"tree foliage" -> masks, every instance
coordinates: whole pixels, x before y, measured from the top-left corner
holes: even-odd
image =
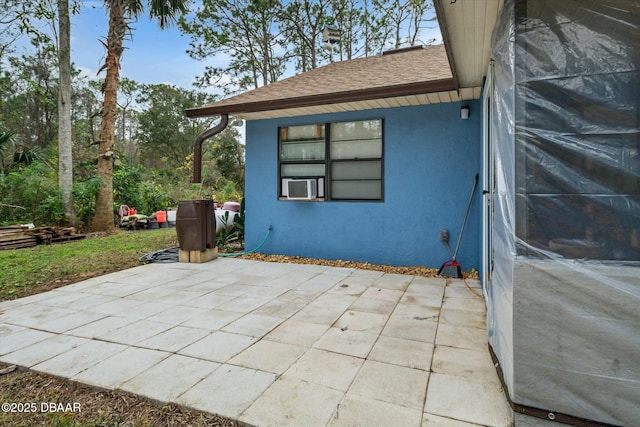
[[[235,88],[242,90],[265,85],[278,80],[283,75],[286,58],[283,51],[283,42],[278,25],[278,14],[281,9],[281,3],[276,0],[203,0],[202,5],[190,20],[183,16],[179,22],[182,31],[192,35],[191,49],[187,52],[194,58],[203,59],[216,55],[220,55],[229,58],[227,66],[206,66],[204,75],[197,80],[197,85],[201,87],[215,86],[220,88],[227,94]]]
[[[0,175],[0,224],[31,223],[44,223],[55,224],[60,222],[64,217],[64,210],[53,168],[40,161],[35,161],[18,168],[13,168],[10,172]]]
[[[57,93],[58,87],[56,66],[57,61],[54,46],[39,46],[32,55],[24,54],[20,57],[10,57],[8,61],[13,72],[9,74],[6,84],[2,86],[2,97],[4,101],[0,107],[0,123],[3,128],[24,136],[16,142],[20,145],[46,147],[48,143],[56,138],[57,106]]]
[[[119,96],[118,103],[127,109],[126,124],[118,123],[118,130],[126,129],[126,143],[134,147],[130,150],[116,150],[117,165],[114,170],[113,205],[130,204],[146,214],[173,206],[175,201],[191,198],[199,194],[214,194],[239,200],[243,176],[243,147],[238,141],[239,136],[235,126],[230,126],[220,135],[205,142],[203,163],[208,175],[207,184],[197,190],[189,183],[192,175],[190,162],[195,136],[213,124],[207,119],[187,120],[183,109],[213,101],[207,93],[186,90],[169,85],[144,85],[124,79],[125,85],[132,90]],[[36,73],[34,65],[40,63],[41,51],[10,58],[0,74],[0,199],[0,221],[2,225],[33,222],[37,225],[59,224],[64,218],[62,199],[57,182],[56,164],[58,155],[56,136],[58,125],[58,79],[56,66],[48,67],[46,72]],[[88,79],[72,68],[72,93],[71,97],[74,173],[73,198],[74,208],[81,226],[88,227],[95,213],[96,195],[101,187],[96,161],[98,133],[101,119],[99,115],[102,81]],[[37,75],[46,76],[47,83],[39,87],[33,81]],[[44,137],[42,130],[51,127],[51,135]],[[50,114],[42,114],[45,103],[50,109]],[[137,132],[144,127],[155,132]],[[118,108],[118,119],[122,120],[122,109]],[[170,153],[169,148],[178,150],[180,154]],[[148,151],[148,155],[140,156],[143,151]],[[225,153],[227,146],[233,152]],[[135,99],[127,99],[132,93]]]
[[[167,85],[143,85],[129,79],[120,79],[119,70],[124,38],[132,35],[131,25],[145,10],[164,27],[179,18],[180,28],[191,36],[190,56],[218,64],[207,69],[197,82],[204,87],[216,86],[226,94],[275,82],[294,69],[301,72],[335,61],[379,54],[381,50],[430,42],[422,37],[433,18],[431,2],[418,0],[202,0],[188,17],[182,15],[189,0],[104,0],[110,14],[109,32],[103,42],[107,52],[102,80],[90,80],[71,66],[71,94],[66,96],[71,110],[71,131],[74,185],[72,192],[74,208],[86,227],[92,217],[97,229],[113,227],[113,208],[125,203],[150,212],[176,200],[213,193],[219,201],[242,198],[244,176],[244,151],[237,128],[232,125],[203,144],[203,184],[194,187],[190,182],[195,137],[215,123],[207,119],[186,119],[184,109],[209,103],[215,99],[210,95]],[[0,223],[43,221],[55,222],[64,217],[55,166],[62,155],[57,144],[60,85],[56,0],[0,0]],[[322,31],[328,24],[340,30],[340,42],[329,45],[322,42]],[[28,37],[29,47],[25,52],[16,52],[16,39]],[[71,11],[83,3],[71,0]],[[37,26],[37,21],[49,23],[45,29]]]
[[[237,129],[233,126],[229,126],[224,131],[207,141],[204,157],[209,160],[215,167],[215,176],[214,180],[216,188],[223,188],[231,182],[234,186],[233,190],[242,193],[244,192],[244,146],[238,142],[239,136]]]
[[[15,49],[13,47],[17,40],[24,36],[28,36],[33,45],[51,44],[52,40],[51,35],[39,30],[37,23],[39,20],[43,20],[53,22],[56,14],[55,9],[52,4],[45,0],[0,0],[0,59],[9,54],[13,53]]]
[[[207,184],[196,193],[190,182],[193,144],[195,136],[214,124],[209,119],[187,120],[183,109],[213,101],[213,97],[203,92],[191,91],[168,85],[144,85],[124,79],[124,89],[118,97],[118,134],[125,130],[125,142],[132,146],[131,150],[117,149],[113,206],[129,203],[147,213],[172,206],[173,201],[191,198],[199,194],[214,194],[239,200],[241,196],[244,163],[243,150],[236,127],[231,125],[221,134],[205,142],[203,163],[207,174]],[[56,166],[58,155],[56,136],[58,126],[58,77],[54,52],[39,50],[16,57],[9,56],[0,76],[0,193],[0,224],[34,222],[38,225],[56,224],[64,218],[59,209],[63,205],[57,184]],[[88,79],[72,68],[72,88],[71,101],[74,168],[73,203],[79,222],[87,228],[95,212],[95,200],[102,181],[97,177],[97,144],[101,119],[99,115],[102,81]],[[126,122],[122,121],[123,111],[126,107]],[[49,65],[43,58],[52,60]]]
[[[15,143],[14,134],[10,132],[2,132],[0,135],[0,174],[4,172],[7,162],[6,157],[7,159],[9,152],[12,156],[15,151]]]
[[[137,146],[132,137],[136,127],[136,122],[133,116],[135,114],[134,105],[135,100],[140,90],[140,84],[128,78],[121,78],[119,83],[117,104],[118,108],[118,116],[116,122],[116,150],[125,156],[130,159],[137,157]]]
[[[195,105],[203,105],[212,101],[212,97],[202,92],[185,90],[175,86],[163,84],[142,85],[136,101],[141,111],[136,114],[137,124],[135,138],[141,149],[141,162],[147,166],[175,168],[182,164],[187,156],[193,152],[193,142],[197,136],[212,125],[212,119],[189,119],[184,115],[184,110]]]
[[[115,126],[117,118],[117,96],[120,77],[120,62],[124,47],[123,43],[126,36],[132,33],[130,22],[138,18],[144,10],[144,6],[141,0],[105,0],[105,4],[109,10],[109,20],[108,31],[105,43],[106,51],[106,58],[103,68],[106,72],[103,89],[103,99],[101,113],[101,126],[98,150],[98,157],[97,174],[102,181],[97,195],[95,213],[92,225],[93,229],[107,231],[113,229],[113,168],[115,156]],[[150,19],[156,19],[162,30],[187,11],[187,0],[149,0],[147,5]]]
[[[204,0],[194,14],[180,19],[180,27],[191,39],[189,54],[196,59],[205,60],[215,57],[219,65],[206,67],[204,74],[197,79],[197,84],[202,87],[218,87],[226,94],[259,87],[278,80],[284,73],[289,64],[293,64],[297,72],[303,72],[336,60],[343,60],[378,54],[383,50],[434,42],[422,39],[422,35],[435,18],[431,1],[418,0],[246,0]],[[339,42],[330,45],[323,42],[322,31],[329,25],[339,29],[341,36]]]
[[[156,211],[165,209],[170,206],[174,206],[176,201],[172,199],[169,191],[166,186],[154,179],[153,173],[149,174],[147,170],[142,166],[133,167],[122,164],[114,168],[114,200],[117,205],[126,205],[137,210],[141,213],[149,215]]]
[[[320,62],[320,44],[323,29],[333,21],[330,17],[330,10],[331,4],[329,0],[324,0],[310,1],[306,0],[304,1],[293,1],[283,7],[278,16],[280,20],[280,24],[284,31],[284,35],[287,40],[294,41],[293,46],[293,57],[295,61],[296,70],[300,72],[304,72],[317,67]]]

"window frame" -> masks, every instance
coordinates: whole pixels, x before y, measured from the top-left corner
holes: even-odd
[[[315,199],[310,199],[309,201],[365,202],[384,202],[385,190],[385,180],[384,176],[385,166],[385,120],[379,117],[349,120],[307,123],[283,126],[279,126],[277,130],[278,138],[277,154],[278,158],[278,191],[277,196],[278,200],[293,201],[283,195],[283,180],[288,179],[315,179],[317,183],[318,195]],[[380,157],[354,158],[331,159],[331,125],[339,123],[353,123],[379,120],[381,129],[380,134]],[[380,179],[371,178],[353,179],[336,179],[336,181],[367,182],[380,182],[380,198],[337,198],[332,196],[332,184],[334,180],[332,176],[332,164],[336,163],[361,162],[380,162]],[[312,126],[310,125],[324,126],[324,160],[282,160],[281,151],[283,142],[282,133],[284,128],[299,126]],[[324,176],[298,176],[290,178],[282,176],[283,165],[294,165],[297,164],[324,164]]]

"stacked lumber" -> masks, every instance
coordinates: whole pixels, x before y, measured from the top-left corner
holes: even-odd
[[[48,226],[28,229],[28,227],[20,226],[10,226],[8,227],[0,227],[0,250],[7,249],[17,249],[35,246],[38,244],[46,244],[59,243],[82,239],[87,235],[77,233],[75,227],[66,227]]]
[[[14,226],[10,226],[0,227],[0,250],[17,249],[36,246],[37,242],[35,237],[25,234],[29,227],[16,225]]]
[[[83,234],[77,234],[75,227],[66,227],[46,226],[44,227],[40,227],[27,230],[25,234],[35,237],[38,244],[44,244],[59,243],[74,240],[84,239],[87,236]]]

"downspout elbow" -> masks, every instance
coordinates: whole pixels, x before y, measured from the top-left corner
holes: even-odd
[[[216,126],[205,131],[196,137],[194,144],[193,175],[193,183],[201,183],[202,157],[202,144],[205,140],[218,134],[226,128],[228,124],[229,114],[221,114],[221,120]]]

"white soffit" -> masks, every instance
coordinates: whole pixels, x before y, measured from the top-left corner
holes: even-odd
[[[389,108],[405,106],[425,105],[465,100],[480,99],[481,88],[479,85],[475,87],[461,88],[459,92],[451,91],[423,94],[389,98],[384,98],[362,101],[320,105],[307,107],[286,109],[246,113],[234,113],[233,116],[247,120],[254,120],[319,114],[352,111],[366,110],[380,108]]]
[[[441,21],[441,29],[444,39],[448,40],[447,49],[453,60],[454,72],[461,88],[481,86],[486,73],[490,57],[491,38],[498,14],[503,6],[503,0],[436,0],[439,4],[440,11],[444,14],[444,26]]]

